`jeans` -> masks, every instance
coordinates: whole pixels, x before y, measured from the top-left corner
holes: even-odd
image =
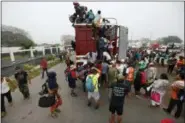
[[[1,94],[1,112],[6,112],[5,106],[5,102],[4,98],[6,97],[9,103],[12,103],[12,98],[10,89],[7,93],[3,94]]]

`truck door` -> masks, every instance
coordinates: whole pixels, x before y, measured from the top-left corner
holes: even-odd
[[[128,44],[128,28],[124,27],[125,26],[120,26],[119,31],[119,40],[118,44],[119,48],[118,53],[118,60],[125,59],[126,57],[127,48]]]

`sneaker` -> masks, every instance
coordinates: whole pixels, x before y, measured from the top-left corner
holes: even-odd
[[[6,116],[6,112],[1,112],[1,118],[5,117]]]
[[[162,109],[167,113],[170,114],[170,112],[165,108]]]
[[[52,118],[54,118],[58,117],[57,113],[55,111],[50,114]]]

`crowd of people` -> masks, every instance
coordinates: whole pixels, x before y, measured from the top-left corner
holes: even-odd
[[[179,56],[179,59],[174,60],[176,55],[175,53],[167,54],[168,58],[167,62],[168,68],[166,72],[161,73],[161,75],[158,75],[159,59],[164,59],[159,56],[160,52],[155,52],[153,51],[149,53],[145,50],[141,50],[129,49],[127,52],[127,58],[119,60],[110,57],[107,61],[106,56],[102,56],[102,60],[98,59],[97,53],[93,52],[89,52],[86,56],[88,62],[77,67],[74,66],[74,62],[71,61],[69,57],[66,61],[67,68],[65,71],[66,79],[71,89],[71,96],[76,98],[77,94],[75,91],[76,85],[77,80],[81,80],[83,84],[83,91],[87,93],[87,105],[91,107],[91,99],[94,99],[96,103],[95,105],[95,109],[99,109],[100,95],[99,89],[104,88],[108,88],[108,93],[107,95],[110,102],[109,111],[111,112],[110,123],[114,123],[115,119],[115,112],[118,116],[117,119],[118,123],[122,121],[121,117],[123,110],[125,96],[131,97],[134,95],[137,97],[143,96],[151,100],[151,102],[149,105],[151,108],[156,107],[161,107],[163,97],[168,89],[170,85],[172,90],[170,102],[168,108],[164,108],[165,112],[169,113],[173,110],[175,105],[177,105],[177,110],[175,114],[175,118],[179,118],[181,113],[184,100],[184,77],[185,71],[184,67],[185,63],[183,56]],[[171,86],[171,81],[168,76],[173,73],[172,64],[175,69],[176,79]],[[164,60],[160,60],[161,67],[165,66]],[[144,93],[140,93],[143,87]]]
[[[79,79],[83,84],[83,90],[87,95],[87,106],[92,106],[92,98],[96,102],[94,107],[96,109],[100,108],[100,88],[107,88],[108,90],[107,97],[110,101],[109,110],[111,112],[110,123],[114,123],[116,114],[118,115],[117,118],[118,123],[120,123],[122,119],[123,109],[124,105],[124,101],[126,96],[131,97],[135,95],[137,97],[143,96],[147,98],[151,101],[149,105],[152,108],[157,107],[161,107],[163,97],[168,89],[169,85],[171,88],[171,96],[168,107],[162,109],[166,112],[170,114],[176,105],[177,109],[175,114],[175,118],[179,118],[181,114],[184,100],[184,90],[185,60],[183,56],[179,56],[179,59],[175,59],[177,54],[174,53],[168,54],[167,67],[167,71],[158,76],[158,63],[159,53],[153,51],[149,53],[145,50],[141,50],[129,49],[127,52],[127,58],[119,60],[109,55],[109,59],[105,54],[102,59],[98,59],[98,56],[96,52],[90,52],[86,54],[87,59],[87,63],[80,65],[76,67],[73,61],[66,55],[66,62],[65,78],[71,90],[71,97],[77,97],[79,93],[76,93],[76,83]],[[60,94],[58,93],[59,85],[57,84],[56,73],[54,70],[47,70],[47,62],[45,58],[43,58],[40,65],[42,69],[42,74],[41,78],[44,78],[44,72],[46,72],[47,78],[46,83],[42,86],[43,90],[38,94],[42,95],[47,94],[52,97],[50,101],[44,101],[47,102],[52,102],[51,100],[55,100],[53,102],[52,104],[46,104],[42,102],[41,107],[50,107],[51,117],[57,117],[57,115],[60,111],[59,106],[63,105],[62,104],[62,100]],[[3,118],[6,114],[5,102],[4,98],[6,97],[10,105],[14,104],[13,103],[11,94],[12,86],[15,90],[16,86],[13,84],[8,77],[2,76],[1,79],[1,115]],[[29,85],[31,81],[26,71],[19,67],[16,67],[16,72],[14,76],[18,84],[18,87],[23,96],[24,99],[30,99]],[[173,83],[169,78],[168,75],[173,75],[176,74],[176,77]],[[162,63],[160,67],[164,67]],[[143,89],[144,93],[140,90]]]

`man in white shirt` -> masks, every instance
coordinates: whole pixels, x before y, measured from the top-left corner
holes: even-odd
[[[127,68],[127,63],[126,65],[123,58],[120,63],[120,60],[117,64],[116,68],[118,69],[119,73],[119,75],[123,75],[124,70]]]
[[[99,10],[96,15],[94,21],[95,25],[96,24],[100,21],[101,17],[102,19],[101,15],[101,11]]]
[[[88,62],[95,63],[95,62],[97,59],[97,53],[95,52],[88,52],[86,55],[88,59]]]
[[[103,57],[106,58],[106,61],[111,61],[111,57],[108,52],[103,51],[105,52],[103,52]]]

